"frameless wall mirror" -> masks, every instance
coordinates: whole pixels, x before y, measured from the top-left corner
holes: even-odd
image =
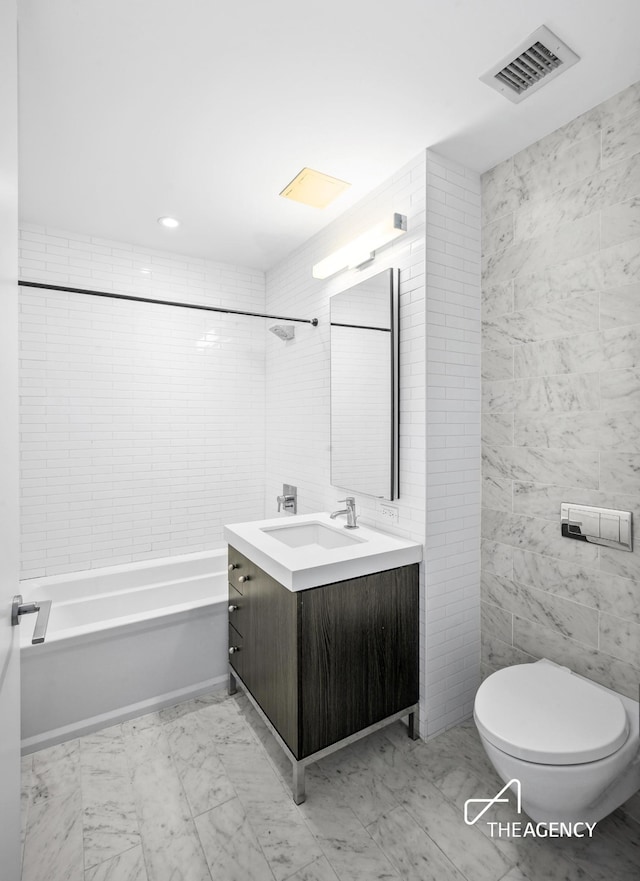
[[[330,298],[331,421],[331,483],[345,489],[391,500],[398,498],[398,436],[399,424],[398,401],[398,270],[388,269]]]

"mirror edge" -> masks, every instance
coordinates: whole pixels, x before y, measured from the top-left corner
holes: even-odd
[[[391,358],[392,380],[391,394],[392,400],[391,474],[390,500],[394,501],[400,498],[400,406],[399,345],[400,341],[399,328],[399,306],[400,272],[399,268],[390,268],[391,345],[392,349]]]

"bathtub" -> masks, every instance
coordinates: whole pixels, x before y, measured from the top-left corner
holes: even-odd
[[[22,750],[26,753],[210,691],[226,682],[227,660],[227,549],[22,581],[20,589],[25,601],[53,600],[45,643],[31,646],[36,615],[24,616],[21,623]]]

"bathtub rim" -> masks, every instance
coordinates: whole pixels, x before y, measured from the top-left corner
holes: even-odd
[[[61,606],[78,604],[95,599],[101,599],[133,592],[151,591],[158,587],[209,577],[217,578],[219,582],[210,597],[161,606],[155,609],[105,619],[56,631],[50,629],[44,643],[35,646],[30,643],[36,622],[24,623],[20,630],[20,651],[44,650],[47,645],[50,649],[71,640],[81,642],[102,637],[115,636],[118,630],[130,629],[147,630],[154,624],[160,627],[164,618],[176,616],[181,617],[191,612],[219,606],[221,611],[227,600],[227,576],[222,561],[226,564],[226,548],[173,557],[141,561],[136,564],[125,564],[31,579],[24,582],[30,600],[51,599],[55,605]],[[136,587],[115,587],[111,590],[105,589],[79,597],[56,599],[55,589],[66,584],[91,579],[92,572],[100,580],[137,571],[156,570],[159,574],[158,581]],[[166,580],[162,579],[162,570],[168,564],[175,565],[209,559],[222,562],[220,566],[213,566],[211,573]]]
[[[227,547],[220,548],[186,554],[149,558],[128,563],[123,563],[110,566],[91,567],[71,572],[25,578],[19,580],[19,585],[34,588],[50,585],[54,586],[71,582],[80,581],[97,574],[109,576],[115,576],[132,571],[142,571],[175,563],[187,563],[191,561],[209,559],[224,559],[225,563],[219,571],[222,572],[226,570]],[[213,574],[219,574],[216,569]]]

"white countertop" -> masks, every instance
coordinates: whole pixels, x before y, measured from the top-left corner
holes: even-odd
[[[297,591],[374,573],[422,561],[422,544],[359,525],[357,529],[344,529],[344,516],[332,521],[328,512],[314,513],[227,525],[223,528],[225,540],[291,591]],[[354,543],[344,547],[324,548],[315,543],[291,548],[264,530],[274,530],[305,524],[317,524],[355,539]]]

